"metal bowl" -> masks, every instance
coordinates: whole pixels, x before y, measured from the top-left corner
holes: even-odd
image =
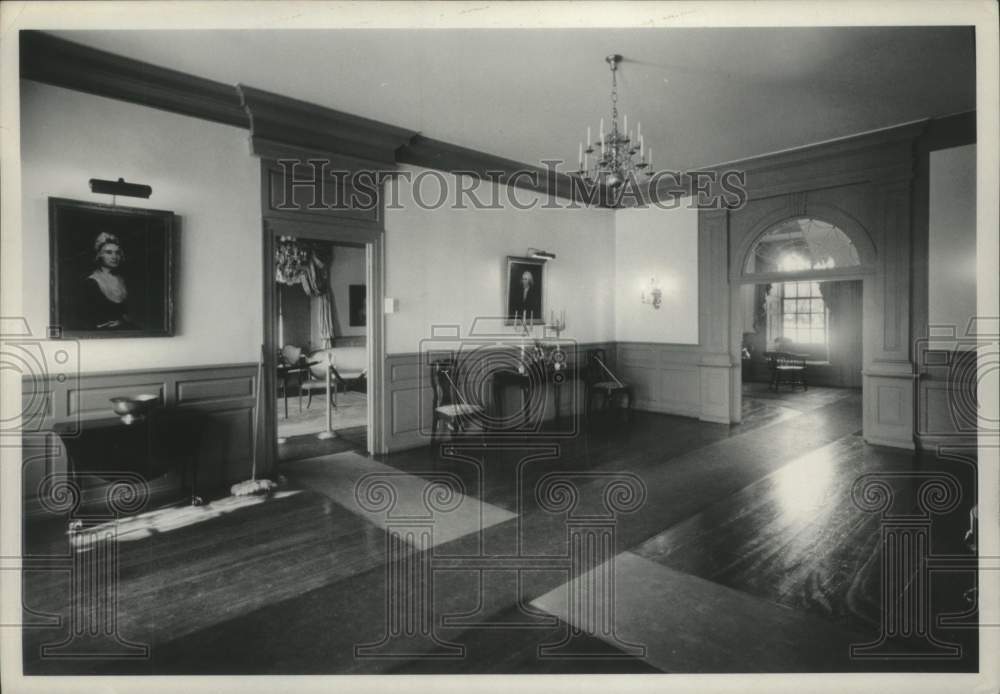
[[[121,396],[110,398],[114,412],[120,416],[138,416],[149,410],[159,400],[159,396],[154,394],[142,394],[134,396]]]

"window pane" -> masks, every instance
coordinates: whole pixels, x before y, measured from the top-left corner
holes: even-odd
[[[807,327],[809,326],[810,318],[810,314],[796,314],[796,322],[798,326]]]
[[[822,299],[811,299],[811,311],[818,314],[823,315],[824,311],[824,303]]]
[[[784,221],[772,227],[757,239],[753,253],[749,254],[744,269],[748,273],[773,272],[794,272],[811,269],[826,269],[861,265],[857,250],[845,233],[833,225],[818,219],[804,217]]]
[[[784,287],[784,296],[786,297],[793,298],[797,296],[797,287],[796,283],[787,283]]]
[[[811,316],[811,324],[812,328],[822,330],[825,326],[825,316],[821,313],[812,313]]]

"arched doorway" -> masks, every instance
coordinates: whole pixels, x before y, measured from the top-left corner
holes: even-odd
[[[753,233],[746,236],[732,273],[732,332],[734,353],[740,356],[738,410],[741,420],[746,409],[744,400],[748,388],[771,391],[775,354],[791,354],[805,367],[806,382],[815,387],[862,389],[862,374],[867,354],[864,338],[866,286],[875,269],[875,250],[864,228],[818,216],[795,216],[763,221]]]

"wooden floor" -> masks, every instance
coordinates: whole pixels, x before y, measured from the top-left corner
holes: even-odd
[[[969,557],[960,540],[974,491],[975,463],[937,459],[866,445],[861,439],[860,395],[857,391],[816,388],[806,393],[773,394],[747,389],[742,424],[729,426],[637,411],[631,424],[594,420],[575,438],[540,436],[488,445],[474,439],[437,451],[418,449],[380,458],[369,473],[354,450],[287,466],[282,492],[269,499],[219,500],[204,507],[167,509],[118,523],[118,637],[150,648],[147,657],[131,658],[41,656],[42,646],[64,642],[74,626],[69,573],[39,570],[24,573],[26,620],[37,625],[24,631],[25,670],[32,673],[258,674],[263,673],[426,673],[912,671],[976,669],[975,631],[954,627],[934,627],[934,638],[961,646],[961,656],[945,659],[851,659],[849,646],[873,641],[884,631],[885,599],[881,593],[881,516],[861,510],[850,498],[853,485],[862,473],[946,473],[959,480],[964,496],[954,511],[934,517],[930,550],[937,556]],[[935,614],[963,612],[974,575],[957,571],[933,578],[929,607]],[[91,550],[68,546],[61,519],[29,526],[25,555],[63,558]],[[616,630],[593,629],[565,597],[607,587],[602,604],[615,607]],[[610,539],[604,564],[567,562],[583,526],[599,528]],[[904,501],[912,490],[904,480],[895,491]],[[419,623],[393,621],[400,608]],[[44,626],[48,615],[61,617],[59,626]],[[405,528],[429,527],[426,539]],[[421,516],[430,507],[446,517]]]

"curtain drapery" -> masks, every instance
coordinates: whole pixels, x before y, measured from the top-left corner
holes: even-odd
[[[312,243],[306,240],[291,238],[281,238],[275,251],[275,280],[288,285],[298,284],[307,296],[315,297],[318,303],[319,334],[325,348],[332,346],[337,324],[329,272],[333,257],[333,249],[330,243]]]

